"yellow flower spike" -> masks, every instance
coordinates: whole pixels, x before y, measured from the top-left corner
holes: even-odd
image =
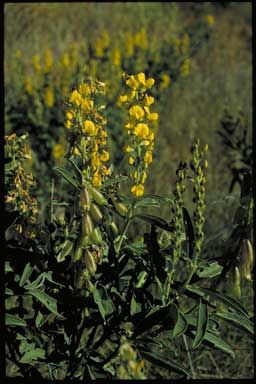
[[[65,155],[65,149],[63,145],[64,144],[55,144],[52,151],[52,155],[56,160],[57,158],[57,160]]]
[[[146,80],[145,84],[146,88],[150,88],[155,84],[155,80],[152,78],[150,78]]]
[[[137,184],[139,185],[133,185],[131,189],[131,192],[137,197],[139,197],[143,195],[144,193],[144,186],[141,184]]]
[[[68,119],[64,124],[65,128],[70,129],[72,124],[71,123]]]
[[[68,53],[64,53],[63,57],[62,58],[62,63],[64,67],[68,68],[70,65],[70,61]]]
[[[136,105],[132,106],[129,110],[129,114],[136,119],[140,120],[141,119],[143,118],[144,114],[145,114],[143,109],[139,105]]]
[[[120,66],[121,62],[121,53],[119,48],[115,48],[113,52],[113,58],[112,56],[113,65],[116,66]]]
[[[51,70],[53,63],[52,51],[48,48],[45,51],[44,61],[45,67],[45,71],[48,72]]]
[[[214,24],[215,20],[215,18],[211,15],[207,15],[205,19],[206,19],[206,22],[210,25]]]
[[[150,141],[148,142],[152,142],[154,139],[154,132],[149,132],[148,137],[147,135],[147,139]]]
[[[146,139],[148,134],[149,134],[149,129],[148,125],[144,123],[141,123],[137,125],[134,129],[134,134],[138,137]]]
[[[83,124],[83,128],[82,129],[83,133],[86,133],[90,136],[96,136],[97,132],[97,129],[95,125],[92,121],[88,120],[85,120]]]
[[[89,99],[84,99],[81,104],[81,110],[86,113],[86,112],[90,111],[93,107],[94,105],[94,101]]]
[[[93,176],[93,178],[92,182],[95,187],[100,187],[102,184],[102,179],[100,174],[99,171],[96,171]]]
[[[108,161],[110,157],[109,153],[105,150],[103,150],[101,155],[100,158],[101,161],[104,162]]]
[[[49,107],[52,107],[54,104],[54,95],[53,90],[49,87],[48,86],[45,90],[44,95],[45,104]]]
[[[155,113],[150,113],[147,115],[147,119],[149,120],[156,121],[158,118],[158,113],[154,112]]]
[[[147,150],[144,156],[144,162],[149,165],[152,161],[152,152],[148,150]]]
[[[143,84],[141,85],[145,86],[145,80],[146,82],[145,74],[142,72],[138,74],[137,77],[138,80],[140,84]]]
[[[122,103],[127,101],[128,100],[128,96],[126,95],[120,95],[119,97],[119,101]]]
[[[128,163],[131,165],[132,165],[136,162],[135,161],[131,155],[128,159]]]
[[[32,61],[34,66],[35,71],[38,73],[41,71],[40,58],[38,55],[36,55],[32,57]]]

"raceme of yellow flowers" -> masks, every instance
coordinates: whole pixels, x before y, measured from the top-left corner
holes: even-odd
[[[158,119],[158,113],[150,111],[150,107],[154,102],[154,98],[147,93],[147,90],[153,86],[156,81],[152,78],[146,79],[146,75],[142,72],[136,75],[124,75],[125,83],[127,87],[127,93],[119,97],[120,102],[127,106],[129,118],[124,127],[125,130],[128,134],[128,142],[123,151],[128,154],[128,163],[132,166],[133,170],[130,174],[133,184],[131,188],[131,193],[137,197],[144,195],[144,185],[147,175],[146,169],[148,168],[152,161],[152,156],[154,145],[154,132],[151,124]]]
[[[65,127],[69,130],[75,140],[72,149],[73,154],[81,158],[82,160],[82,171],[86,180],[90,182],[96,187],[100,187],[104,178],[110,174],[110,171],[106,164],[110,157],[106,148],[107,142],[107,131],[105,127],[107,120],[101,115],[100,111],[104,109],[105,105],[97,105],[94,100],[99,96],[105,94],[105,84],[96,80],[92,81],[80,84],[79,88],[73,90],[70,96],[68,104],[69,108],[66,113]]]

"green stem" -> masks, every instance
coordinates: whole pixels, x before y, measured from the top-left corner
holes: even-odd
[[[194,369],[192,360],[190,352],[187,341],[186,335],[184,333],[183,335],[183,339],[186,351],[188,356],[189,364],[190,366],[192,379],[195,379],[196,377],[195,371]]]
[[[131,211],[127,220],[123,231],[119,241],[118,245],[116,249],[117,254],[121,253],[120,252],[121,247],[126,233],[128,229],[130,223],[132,219]]]

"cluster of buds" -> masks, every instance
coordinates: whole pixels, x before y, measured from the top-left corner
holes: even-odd
[[[192,160],[190,166],[195,175],[194,185],[193,189],[195,196],[193,200],[196,204],[196,206],[193,217],[194,219],[195,241],[195,259],[197,259],[201,251],[201,249],[204,238],[203,226],[205,221],[204,216],[204,212],[206,207],[205,202],[205,189],[206,179],[204,173],[205,169],[208,168],[208,162],[204,158],[205,154],[208,150],[208,145],[206,144],[203,149],[200,149],[200,142],[198,138],[192,147]]]
[[[97,97],[105,94],[105,84],[96,80],[80,84],[79,88],[72,91],[69,100],[65,126],[70,134],[70,142],[73,143],[70,149],[73,155],[81,158],[82,164],[82,171],[85,176],[86,180],[91,182],[95,187],[100,187],[104,178],[110,174],[110,170],[106,164],[110,157],[109,153],[106,149],[107,141],[107,131],[104,126],[107,122],[100,112],[106,105],[99,105],[95,102]]]
[[[125,336],[121,336],[121,345],[119,349],[120,359],[120,365],[118,369],[117,375],[119,379],[145,379],[145,377],[143,373],[144,361],[144,359],[137,363],[137,354],[135,350],[134,350],[127,340]]]
[[[5,196],[5,201],[7,209],[11,211],[16,211],[19,213],[20,219],[14,227],[17,233],[28,238],[32,239],[36,237],[35,226],[37,222],[38,210],[37,200],[31,196],[31,190],[36,184],[33,175],[25,170],[22,163],[27,160],[31,160],[31,153],[28,144],[26,143],[27,135],[23,135],[19,137],[14,133],[9,136],[5,136],[5,153],[6,157],[9,161],[7,166],[6,175],[6,185],[8,185],[8,190]]]
[[[124,128],[128,135],[128,141],[124,148],[124,152],[128,154],[128,162],[134,169],[130,174],[133,184],[130,191],[136,196],[142,196],[144,193],[144,185],[147,175],[146,170],[152,161],[152,156],[154,145],[154,140],[155,136],[152,122],[156,122],[158,118],[158,113],[150,111],[150,107],[154,102],[154,97],[147,94],[147,90],[153,86],[155,82],[153,78],[146,79],[144,72],[136,75],[124,75],[125,83],[128,89],[126,94],[119,96],[119,102],[127,106],[129,115],[129,119],[125,124]]]
[[[103,215],[99,206],[106,204],[106,200],[100,191],[84,180],[83,179],[82,191],[81,189],[80,200],[81,224],[81,234],[74,249],[73,256],[74,261],[77,262],[82,258],[84,262],[86,270],[89,274],[96,274],[97,266],[101,261],[103,253],[103,240],[100,226],[103,222]]]

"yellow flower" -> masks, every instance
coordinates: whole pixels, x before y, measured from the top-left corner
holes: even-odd
[[[166,89],[169,85],[171,80],[169,75],[165,73],[164,72],[161,76],[161,80],[162,80],[160,84],[160,89]]]
[[[68,68],[70,64],[70,61],[68,53],[64,53],[63,57],[62,58],[62,63],[64,67]]]
[[[145,80],[146,82],[145,74],[142,72],[138,74],[137,77],[138,80],[140,84],[143,84],[141,85],[145,86]]]
[[[211,15],[207,15],[206,18],[206,22],[210,25],[214,24],[215,20],[213,16]]]
[[[143,195],[144,193],[144,186],[141,184],[137,184],[139,185],[133,185],[131,189],[131,191],[134,195],[138,197]]]
[[[68,129],[72,128],[71,127],[71,123],[68,119],[64,124],[64,126]]]
[[[102,58],[104,54],[104,47],[102,43],[102,40],[98,38],[95,43],[95,54],[97,58]]]
[[[69,110],[68,112],[67,110],[66,117],[68,120],[72,120],[75,115],[75,112],[73,110]]]
[[[45,65],[45,71],[48,72],[51,70],[53,63],[52,52],[48,47],[45,51],[44,61]]]
[[[144,184],[147,177],[147,175],[145,171],[143,171],[142,174],[141,179],[141,183]]]
[[[185,77],[188,76],[189,72],[190,63],[190,59],[189,58],[185,60],[180,69],[181,76]]]
[[[104,165],[102,167],[102,171],[105,175],[109,176],[107,175],[110,175],[110,169],[108,168]]]
[[[92,182],[94,186],[99,187],[100,187],[102,183],[102,179],[100,174],[99,171],[96,171],[93,176],[93,178]]]
[[[92,166],[98,167],[101,163],[101,160],[99,154],[97,152],[93,152],[92,155],[92,161],[91,159]]]
[[[85,120],[83,124],[82,132],[83,130],[83,132],[88,134],[90,136],[95,136],[97,133],[97,129],[95,125],[92,121],[88,120]]]
[[[146,88],[150,88],[155,84],[155,80],[152,78],[150,78],[146,80],[145,84]]]
[[[128,159],[128,163],[131,165],[132,165],[136,162],[135,161],[131,155]]]
[[[134,75],[131,75],[126,81],[126,85],[127,85],[134,90],[136,90],[138,88],[139,84]]]
[[[133,148],[131,146],[127,145],[125,145],[124,150],[123,148],[124,152],[129,153],[133,151]]]
[[[154,140],[154,132],[149,132],[148,137],[147,135],[147,140],[151,141],[150,142]]]
[[[141,120],[139,119],[143,118],[144,114],[144,110],[138,105],[136,105],[132,106],[129,110],[129,114],[136,119]]]
[[[20,59],[22,56],[22,52],[18,49],[17,51],[16,49],[15,55],[17,59]]]
[[[122,102],[126,102],[128,98],[128,96],[126,95],[120,95],[119,97],[119,101]]]
[[[108,161],[110,157],[108,152],[104,150],[103,149],[100,159],[103,163],[104,162]]]
[[[142,138],[146,139],[146,138],[149,133],[149,129],[148,125],[144,123],[141,123],[137,125],[134,129],[134,134],[140,138]]]
[[[144,156],[144,160],[145,164],[149,165],[152,161],[152,152],[148,150],[147,150]]]
[[[147,119],[149,120],[153,120],[154,121],[158,119],[158,113],[150,113],[147,115]]]
[[[130,91],[127,96],[128,96],[128,101],[132,101],[136,95],[136,90],[130,90]]]
[[[73,154],[77,156],[81,156],[81,153],[77,147],[74,147],[73,150]]]
[[[125,43],[125,51],[128,57],[131,57],[134,53],[134,49],[133,36],[130,34],[126,34]]]
[[[65,154],[65,149],[63,145],[64,144],[55,144],[52,151],[52,154],[55,159],[58,159],[64,156]]]
[[[33,92],[33,88],[31,79],[28,77],[26,77],[25,80],[25,89],[28,94],[32,94]]]
[[[70,97],[69,101],[76,104],[78,106],[80,105],[82,101],[82,97],[80,93],[75,89],[72,93]]]
[[[92,109],[94,105],[94,101],[89,99],[84,99],[81,104],[81,109],[83,112],[87,112]]]
[[[40,57],[37,55],[36,55],[32,57],[32,61],[35,69],[35,71],[39,73],[41,69],[40,61]]]
[[[113,58],[112,56],[113,65],[116,66],[120,66],[121,60],[121,55],[120,50],[119,48],[115,48],[113,52]]]
[[[52,107],[54,104],[54,94],[51,88],[49,87],[48,86],[45,90],[44,97],[45,102],[48,107]]]
[[[84,83],[82,83],[81,85],[80,83],[79,89],[79,93],[80,91],[81,95],[86,96],[90,95],[91,91],[91,90],[88,84]]]
[[[150,96],[149,97],[146,93],[145,96],[143,100],[144,105],[145,107],[149,107],[150,105],[154,103],[154,97]]]

